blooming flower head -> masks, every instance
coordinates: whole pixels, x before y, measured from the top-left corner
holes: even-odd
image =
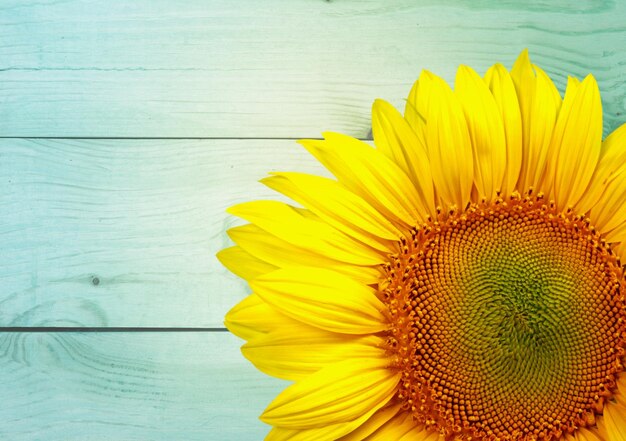
[[[326,133],[323,140],[305,140],[300,143],[336,177],[332,179],[298,173],[275,173],[261,182],[292,199],[297,206],[275,201],[248,202],[233,207],[228,211],[250,223],[228,231],[236,246],[218,253],[225,266],[248,281],[253,292],[226,315],[226,326],[246,342],[241,351],[261,371],[293,382],[269,406],[260,418],[273,427],[267,440],[539,440],[626,441],[626,315],[623,261],[626,250],[626,124],[602,141],[602,110],[597,83],[591,74],[582,81],[570,77],[563,98],[545,72],[531,63],[524,50],[510,72],[497,63],[482,78],[466,65],[458,69],[453,90],[437,75],[424,71],[410,92],[403,115],[383,100],[374,102],[372,120],[375,146],[340,134]]]

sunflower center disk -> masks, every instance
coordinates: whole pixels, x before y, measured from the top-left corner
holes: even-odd
[[[402,250],[387,267],[388,278],[381,283],[381,295],[388,305],[395,324],[389,340],[403,374],[398,397],[418,420],[448,435],[470,435],[479,439],[527,440],[540,438],[556,440],[582,426],[591,425],[615,386],[616,374],[622,371],[626,317],[622,285],[623,275],[619,261],[583,218],[570,214],[560,214],[543,201],[528,197],[499,203],[474,205],[461,215],[453,215],[415,230],[411,240],[403,241]]]

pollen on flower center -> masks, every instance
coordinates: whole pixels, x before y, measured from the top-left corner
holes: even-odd
[[[387,277],[380,285],[380,296],[387,304],[394,323],[389,342],[403,376],[397,397],[417,421],[429,425],[447,435],[466,435],[481,439],[531,440],[538,438],[556,440],[580,427],[591,425],[615,387],[616,374],[622,371],[626,331],[626,316],[624,305],[623,273],[618,259],[584,218],[571,213],[561,213],[540,198],[526,196],[492,203],[472,204],[465,212],[448,215],[414,230],[410,239],[401,241],[401,250],[386,267]]]

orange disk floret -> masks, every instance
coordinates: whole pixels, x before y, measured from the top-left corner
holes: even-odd
[[[416,419],[445,434],[493,440],[556,440],[580,427],[592,425],[615,386],[616,375],[622,371],[626,334],[626,311],[624,305],[623,273],[619,260],[585,218],[570,212],[562,213],[540,197],[515,195],[506,201],[499,199],[492,203],[471,204],[463,213],[448,213],[413,230],[411,237],[400,242],[400,250],[386,266],[386,279],[381,282],[378,293],[388,306],[393,324],[388,344],[403,375],[397,398]]]

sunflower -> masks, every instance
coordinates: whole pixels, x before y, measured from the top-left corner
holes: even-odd
[[[227,329],[247,341],[241,351],[261,372],[293,382],[266,409],[260,419],[273,427],[267,440],[535,440],[626,441],[626,316],[623,260],[626,249],[626,124],[602,141],[602,109],[597,83],[591,74],[582,81],[569,77],[563,99],[546,73],[531,63],[524,50],[510,71],[497,63],[482,77],[465,65],[458,69],[453,91],[441,78],[424,70],[410,92],[403,115],[380,99],[373,104],[372,126],[375,146],[347,136],[327,132],[322,140],[304,140],[300,142],[336,179],[297,173],[274,173],[261,181],[298,205],[266,200],[238,204],[228,211],[250,223],[228,230],[236,245],[218,254],[225,267],[248,281],[253,292],[226,315]]]

